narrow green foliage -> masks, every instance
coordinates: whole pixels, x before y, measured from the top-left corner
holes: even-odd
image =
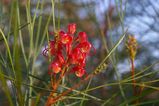
[[[10,91],[7,84],[7,80],[4,78],[2,69],[1,68],[1,64],[0,67],[0,81],[2,85],[2,89],[3,89],[7,98],[9,102],[10,106],[14,106],[13,103],[11,96],[12,97],[10,93]]]
[[[4,40],[6,46],[7,52],[8,53],[10,62],[12,69],[14,77],[15,77],[15,71],[12,58],[11,53],[8,42],[3,32],[2,33],[2,29],[0,29],[0,32]]]
[[[53,27],[54,31],[56,31],[55,18],[55,12],[54,14],[55,10],[54,12],[55,7],[54,9],[55,3],[55,1],[53,0],[51,0],[52,6],[52,16],[53,14],[52,18],[53,22]]]
[[[15,65],[16,79],[15,84],[18,97],[19,105],[23,106],[24,104],[24,100],[21,88],[22,88],[22,71],[21,73],[22,69],[20,63],[20,59],[19,55],[20,57],[19,52],[18,48],[19,48],[17,45],[15,55],[16,60],[15,61]]]
[[[84,95],[81,101],[80,106],[83,106],[84,104],[85,99],[84,101],[85,97],[86,99],[85,95]],[[86,90],[89,89],[90,86],[92,81],[92,78],[91,78],[88,83],[87,88],[86,86]],[[88,93],[86,92],[88,91],[84,92],[84,93]]]
[[[38,19],[38,28],[37,29],[36,39],[35,39],[35,48],[37,50],[38,47],[40,46],[38,44],[39,44],[39,37],[40,37],[41,28],[42,28],[42,16],[39,17],[39,19]],[[44,6],[44,0],[42,0],[42,3],[40,7],[40,14],[42,14],[42,11],[43,11],[43,6]],[[38,9],[39,6],[39,1],[37,5],[36,9]],[[36,16],[36,13],[35,16]],[[40,1],[40,0],[39,0]]]
[[[100,73],[103,69],[107,67],[106,61],[116,49],[123,40],[125,38],[127,31],[123,34],[123,35],[114,46],[107,55],[102,61],[99,65],[98,67],[97,65],[97,67],[93,73],[93,74],[97,75],[96,74]]]
[[[38,106],[38,104],[40,100],[41,95],[39,93],[36,97],[35,103],[34,106]]]

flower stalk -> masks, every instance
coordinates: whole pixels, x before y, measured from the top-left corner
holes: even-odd
[[[136,55],[138,46],[136,38],[133,36],[128,36],[127,42],[126,45],[129,55],[131,67],[131,72],[133,87],[133,95],[136,96],[138,95],[138,92],[136,87],[135,72],[135,67],[134,62]],[[135,102],[138,103],[138,100]]]

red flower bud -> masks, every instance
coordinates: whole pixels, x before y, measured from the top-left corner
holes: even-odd
[[[81,43],[87,41],[87,34],[84,32],[80,32],[79,31],[77,40]]]
[[[58,73],[62,70],[61,69],[59,62],[55,62],[51,63],[51,64],[49,69],[53,70],[54,73]]]
[[[70,24],[68,26],[68,33],[70,34],[74,34],[76,30],[76,24],[74,23]]]

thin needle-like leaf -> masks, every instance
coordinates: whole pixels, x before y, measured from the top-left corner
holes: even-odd
[[[13,106],[13,103],[10,93],[7,83],[6,84],[7,81],[4,77],[2,73],[2,70],[0,65],[0,81],[1,79],[0,83],[1,82],[5,93],[8,99],[8,101],[10,105],[11,106]]]
[[[4,40],[6,47],[9,57],[10,62],[14,76],[15,78],[15,71],[12,58],[9,46],[8,42],[3,32],[2,33],[2,29],[0,27],[0,32]]]

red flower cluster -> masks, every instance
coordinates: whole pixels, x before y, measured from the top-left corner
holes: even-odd
[[[55,39],[50,41],[48,47],[43,51],[43,55],[47,57],[49,52],[51,57],[52,57],[52,61],[50,65],[49,66],[49,71],[50,69],[52,74],[52,72],[56,74],[63,71],[64,67],[67,67],[69,70],[66,71],[74,72],[77,77],[81,77],[86,73],[84,68],[86,63],[85,63],[87,55],[89,54],[91,48],[91,44],[88,42],[87,38],[87,34],[84,32],[79,32],[77,36],[75,37],[74,35],[76,31],[76,24],[73,23],[68,25],[68,29],[67,33],[63,31],[59,31],[57,34],[57,38],[56,36]]]

